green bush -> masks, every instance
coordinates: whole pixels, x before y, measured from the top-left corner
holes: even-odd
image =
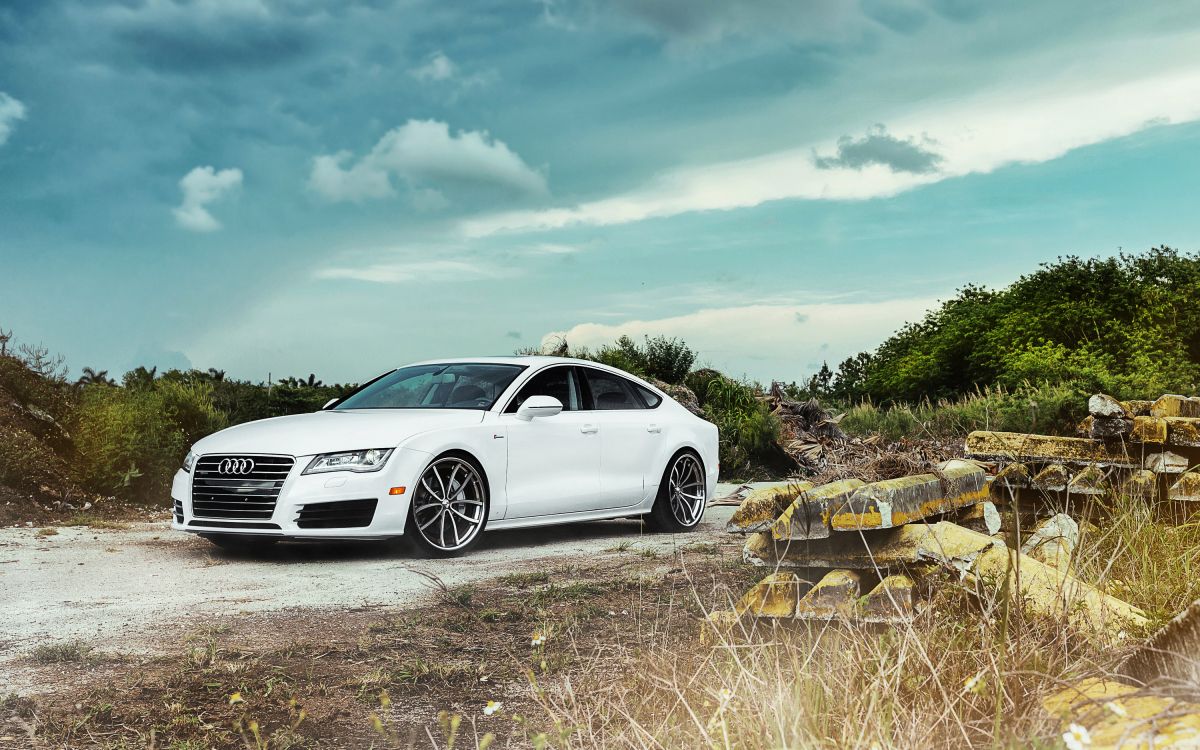
[[[743,477],[753,472],[755,468],[764,464],[774,464],[780,459],[777,442],[779,435],[779,422],[758,397],[758,389],[751,385],[733,380],[711,370],[702,370],[688,376],[687,384],[696,394],[708,417],[719,429],[719,449],[722,475]]]
[[[123,388],[101,385],[88,386],[82,390],[73,426],[74,439],[79,458],[77,463],[78,479],[82,485],[98,493],[120,495],[142,502],[164,500],[169,492],[170,482],[191,443],[200,437],[224,426],[227,421],[213,407],[211,386],[158,381],[152,388]]]
[[[983,389],[958,399],[923,400],[914,405],[900,404],[881,406],[865,401],[847,410],[839,425],[847,434],[861,436],[878,433],[891,441],[906,437],[928,437],[942,439],[960,439],[973,430],[990,430],[1060,434],[1072,434],[1076,426],[1086,415],[1086,403],[1090,392],[1082,390],[1072,384],[1044,384],[1036,387],[1026,383],[1017,389],[1010,391],[1000,388]]]
[[[622,336],[613,344],[608,344],[595,351],[582,348],[572,350],[563,343],[557,352],[563,356],[571,356],[603,363],[642,377],[655,378],[671,384],[682,384],[688,375],[698,356],[683,340],[661,336],[652,337],[646,336],[643,344],[639,344],[628,336]]]

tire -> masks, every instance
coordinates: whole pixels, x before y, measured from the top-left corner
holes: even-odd
[[[214,534],[203,535],[210,542],[226,551],[245,554],[259,552],[277,543],[279,539],[275,537],[260,535]]]
[[[703,463],[697,454],[690,450],[685,450],[676,454],[668,464],[659,485],[658,494],[650,513],[645,516],[645,521],[652,529],[663,532],[676,533],[694,530],[702,518],[706,499],[706,483]]]
[[[456,557],[465,554],[477,544],[487,524],[490,502],[488,483],[482,468],[474,458],[465,453],[451,452],[439,456],[428,465],[417,482],[410,505],[404,537],[419,555],[434,558]]]

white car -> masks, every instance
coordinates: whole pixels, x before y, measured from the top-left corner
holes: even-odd
[[[718,476],[718,428],[691,413],[654,386],[617,369],[587,361],[554,357],[490,357],[423,362],[387,372],[318,412],[262,420],[231,427],[197,441],[173,481],[173,529],[196,533],[224,547],[247,547],[284,539],[375,539],[404,536],[428,556],[450,556],[463,553],[477,543],[483,531],[638,516],[657,529],[674,532],[690,530],[699,523]]]

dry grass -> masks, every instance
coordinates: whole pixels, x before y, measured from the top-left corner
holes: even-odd
[[[1091,641],[1060,624],[1025,615],[1017,601],[981,601],[951,578],[936,579],[930,607],[906,627],[797,623],[785,627],[749,621],[711,645],[699,644],[699,620],[705,612],[725,607],[765,571],[743,567],[728,539],[716,546],[694,545],[674,558],[652,561],[631,552],[615,562],[510,576],[472,589],[441,587],[437,605],[355,625],[345,618],[317,639],[295,635],[313,630],[311,622],[259,650],[247,645],[245,626],[199,634],[184,657],[109,668],[104,681],[38,707],[39,731],[49,747],[146,747],[153,733],[159,747],[376,747],[697,748],[990,748],[1061,747],[1061,725],[1040,708],[1043,697],[1082,677],[1112,673],[1134,643],[1118,649]],[[1077,556],[1079,576],[1145,609],[1159,623],[1197,597],[1200,524],[1173,524],[1134,500],[1114,497],[1106,506],[1075,511],[1091,515],[1099,530],[1085,535]],[[502,704],[490,714],[483,712],[489,699]]]

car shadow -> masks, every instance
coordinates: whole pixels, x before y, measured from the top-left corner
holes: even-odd
[[[206,552],[214,559],[288,563],[304,563],[337,561],[422,559],[403,538],[382,541],[336,540],[289,540],[244,551],[225,550],[213,545]],[[584,542],[608,538],[614,540],[614,546],[622,541],[643,536],[658,536],[648,530],[640,520],[629,519],[582,522],[524,529],[487,531],[476,547],[467,556],[480,552],[522,548],[535,549],[575,541]]]

